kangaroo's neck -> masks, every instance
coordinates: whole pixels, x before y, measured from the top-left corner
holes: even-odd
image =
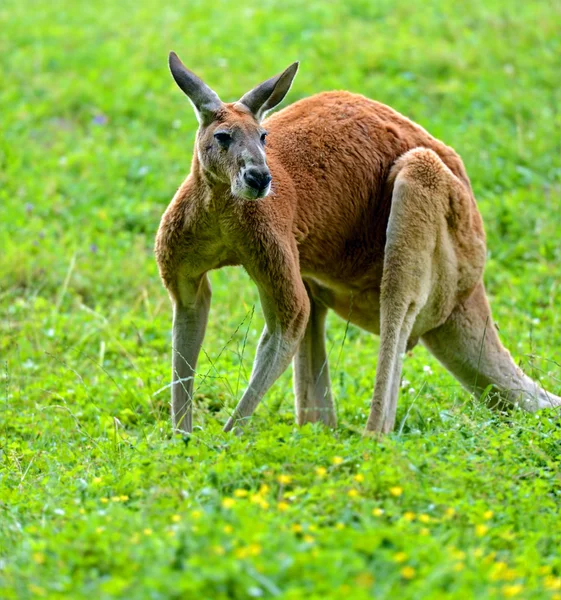
[[[232,198],[229,183],[221,181],[213,174],[203,168],[199,160],[197,151],[195,150],[192,162],[190,175],[184,183],[185,187],[183,197],[196,205],[196,210],[205,213],[220,213],[232,202]]]

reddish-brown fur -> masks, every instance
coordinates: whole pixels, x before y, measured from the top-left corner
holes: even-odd
[[[490,382],[515,403],[522,392],[529,395],[529,385],[497,338],[481,283],[485,256],[485,238],[482,223],[463,164],[455,151],[391,108],[358,95],[340,91],[323,93],[300,101],[266,119],[261,126],[268,130],[266,161],[273,179],[269,196],[253,201],[233,196],[229,182],[213,174],[200,163],[215,131],[226,128],[250,137],[259,122],[241,103],[223,104],[199,131],[191,171],[164,214],[156,241],[156,254],[162,279],[185,325],[178,329],[178,341],[188,338],[189,327],[197,328],[201,343],[210,295],[205,273],[225,265],[243,265],[259,288],[269,326],[263,344],[277,327],[279,351],[267,350],[279,362],[271,376],[256,363],[245,408],[243,399],[227,427],[248,415],[295,353],[297,409],[299,423],[317,419],[335,425],[325,354],[322,340],[325,312],[328,308],[370,332],[382,334],[376,389],[367,430],[388,431],[393,427],[402,353],[420,338],[464,384],[477,394]],[[190,402],[197,349],[177,360],[189,363],[182,402]],[[478,382],[473,343],[491,364]],[[452,335],[447,323],[471,304],[469,324],[463,320]],[[447,348],[446,335],[474,338],[466,347]],[[181,429],[191,430],[190,407],[179,412],[189,422]],[[559,405],[559,399],[546,394],[549,405]],[[235,165],[223,166],[234,178]],[[515,381],[515,394],[507,383]]]

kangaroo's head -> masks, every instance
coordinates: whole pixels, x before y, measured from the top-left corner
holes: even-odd
[[[223,103],[215,92],[193,73],[186,68],[175,53],[171,52],[169,58],[170,70],[177,84],[188,97],[194,107],[199,123],[195,150],[202,168],[212,181],[228,184],[234,196],[250,200],[255,200],[267,196],[270,191],[272,178],[267,162],[265,147],[267,132],[260,124],[266,113],[281,102],[289,90],[298,69],[298,63],[294,63],[283,72],[265,81],[247,93],[236,103]]]

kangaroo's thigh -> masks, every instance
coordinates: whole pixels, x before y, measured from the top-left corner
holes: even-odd
[[[366,431],[387,432],[394,426],[402,360],[409,339],[420,334],[419,329],[431,329],[444,320],[442,304],[446,302],[448,313],[452,310],[457,287],[457,259],[448,235],[447,215],[450,207],[450,198],[454,177],[435,152],[420,147],[407,153],[397,161],[391,211],[388,223],[380,301],[380,345],[374,394]]]

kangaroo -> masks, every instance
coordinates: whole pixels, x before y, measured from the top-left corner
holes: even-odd
[[[335,428],[336,416],[331,390],[325,342],[325,321],[328,310],[380,337],[374,392],[365,432],[375,434],[388,433],[394,428],[403,357],[419,341],[477,398],[491,386],[499,395],[501,403],[531,411],[561,405],[561,398],[545,391],[517,367],[499,339],[482,282],[487,246],[483,223],[460,155],[423,129],[386,105],[346,91],[325,92],[301,100],[263,120],[285,97],[298,70],[298,62],[254,88],[235,103],[225,103],[172,52],[168,61],[173,78],[192,103],[199,123],[190,173],[179,188],[163,216],[156,239],[155,252],[161,277],[173,304],[172,355],[172,418],[176,431],[192,432],[192,399],[195,370],[208,319],[211,295],[207,272],[228,265],[242,265],[257,285],[266,323],[259,342],[249,384],[224,428],[225,432],[250,418],[261,399],[293,360],[296,423],[319,422]]]

